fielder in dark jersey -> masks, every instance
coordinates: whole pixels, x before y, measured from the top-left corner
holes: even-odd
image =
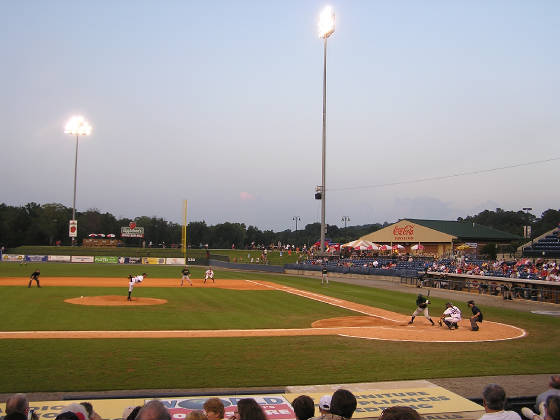
[[[39,281],[40,271],[37,269],[31,274],[29,283],[28,284],[28,288],[30,288],[33,281],[36,281],[37,285],[39,288],[41,287]]]

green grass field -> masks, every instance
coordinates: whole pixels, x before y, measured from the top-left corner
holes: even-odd
[[[498,308],[484,307],[485,318],[515,325],[527,330],[529,335],[523,339],[490,343],[414,343],[381,341],[329,336],[311,337],[208,338],[172,339],[124,339],[0,340],[0,364],[5,367],[0,378],[0,392],[65,391],[93,391],[97,390],[269,386],[305,384],[343,383],[464,376],[546,373],[557,370],[560,319]],[[85,295],[126,294],[125,288],[46,287],[40,289],[12,286],[0,287],[1,308],[0,329],[4,331],[25,330],[71,330],[281,328],[307,327],[316,319],[356,314],[346,310],[277,291],[249,291],[189,288],[152,288],[148,281],[140,288],[134,290],[135,296],[163,297],[170,302],[166,305],[147,307],[87,307],[63,303],[64,298]],[[217,278],[238,278],[266,280],[406,314],[414,309],[415,289],[409,294],[332,282],[328,288],[322,288],[317,280],[286,276],[216,270]],[[178,278],[178,267],[160,266],[69,265],[49,263],[39,265],[43,277],[60,276],[124,277],[131,272],[149,271],[152,277]],[[15,276],[27,277],[36,266],[1,263],[0,277]],[[203,270],[194,267],[192,276],[200,278]],[[433,306],[443,305],[444,301],[433,297]]]

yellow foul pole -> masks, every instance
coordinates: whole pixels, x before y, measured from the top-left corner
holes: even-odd
[[[185,265],[187,262],[187,232],[186,234],[187,226],[187,200],[184,200],[184,222],[182,228],[182,244],[183,252],[185,260]]]

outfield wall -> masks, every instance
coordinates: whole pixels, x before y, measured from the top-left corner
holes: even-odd
[[[133,264],[156,265],[185,265],[185,258],[169,257],[165,258],[155,257],[128,257],[106,256],[90,256],[84,255],[80,256],[60,255],[35,255],[13,254],[4,254],[0,257],[2,262],[24,263],[33,262],[53,262],[95,264]],[[207,265],[207,259],[188,257],[188,264]]]

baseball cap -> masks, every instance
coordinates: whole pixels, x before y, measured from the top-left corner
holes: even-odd
[[[330,395],[325,395],[321,397],[319,403],[319,407],[324,410],[330,411],[331,401],[332,396]]]

